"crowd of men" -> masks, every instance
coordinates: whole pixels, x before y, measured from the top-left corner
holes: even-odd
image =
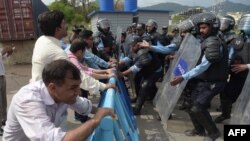
[[[94,107],[88,97],[89,94],[100,94],[105,90],[111,88],[115,88],[115,85],[107,83],[107,78],[116,77],[123,78],[130,75],[134,82],[136,97],[130,99],[135,105],[133,109],[133,115],[140,115],[145,101],[154,99],[157,92],[156,82],[161,80],[168,69],[170,63],[179,49],[183,40],[188,33],[194,36],[201,44],[201,54],[196,66],[184,74],[173,78],[169,83],[173,86],[177,85],[184,80],[188,80],[185,90],[183,104],[195,128],[184,132],[188,136],[195,136],[193,135],[205,136],[204,140],[213,141],[220,137],[220,133],[216,125],[231,117],[231,113],[232,105],[236,100],[240,94],[250,67],[250,14],[244,15],[241,19],[238,26],[239,34],[234,33],[233,30],[236,23],[233,17],[228,15],[217,16],[209,12],[194,15],[180,23],[173,29],[171,34],[169,34],[167,25],[162,27],[162,35],[158,31],[158,25],[155,20],[150,19],[145,23],[134,23],[121,33],[121,39],[120,43],[116,43],[116,38],[110,30],[111,25],[109,20],[104,18],[98,20],[96,24],[98,30],[95,34],[91,30],[74,28],[69,44],[63,40],[67,35],[67,23],[65,22],[63,13],[59,11],[49,11],[39,15],[38,20],[40,28],[44,35],[38,38],[33,51],[32,62],[32,77],[29,84],[21,88],[13,98],[9,108],[7,117],[1,113],[2,122],[0,121],[5,126],[3,136],[4,140],[8,141],[17,140],[86,140],[100,122],[103,117],[107,115],[115,116],[112,109]],[[60,127],[65,121],[67,114],[67,108],[72,108],[75,112],[75,119],[81,121],[83,124],[77,128],[67,131]],[[220,94],[221,106],[221,110],[222,114],[213,121],[208,109],[214,96]],[[93,118],[87,117],[91,113],[95,114]],[[4,75],[4,73],[0,76],[0,82]],[[0,109],[7,109],[4,106]],[[3,51],[4,54],[9,51]]]

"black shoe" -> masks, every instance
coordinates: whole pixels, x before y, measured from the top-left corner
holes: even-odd
[[[225,116],[222,115],[218,116],[217,119],[216,117],[214,121],[216,122],[214,123],[221,123],[225,120],[230,118],[230,116]]]
[[[218,130],[217,132],[206,137],[205,137],[203,141],[216,141],[216,139],[220,137],[220,133]]]
[[[131,103],[135,103],[137,100],[136,96],[135,98],[130,99]]]
[[[184,131],[184,134],[187,136],[197,136],[195,135],[201,136],[205,136],[205,131],[200,132],[195,129],[193,129],[189,130],[191,129]]]
[[[133,114],[136,115],[140,115],[140,109],[136,107],[133,107]]]

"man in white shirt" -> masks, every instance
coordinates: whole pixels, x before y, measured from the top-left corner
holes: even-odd
[[[60,11],[48,11],[46,12],[41,14],[38,18],[39,25],[41,30],[44,34],[43,36],[39,37],[35,44],[34,51],[33,49],[32,64],[32,77],[31,82],[34,82],[41,79],[41,77],[42,71],[45,65],[55,60],[62,59],[68,59],[67,55],[60,45],[60,40],[67,35],[67,25],[65,21],[64,20],[64,16],[62,12]],[[96,94],[108,88],[114,88],[114,84],[106,84],[102,83],[88,75],[83,71],[81,73],[81,77],[82,82],[80,87],[83,89],[88,91],[93,94]]]
[[[13,51],[12,48],[8,47],[4,48],[0,48],[0,135],[1,137],[3,133],[2,126],[6,125],[5,124],[5,123],[7,116],[7,106],[6,89],[6,84],[5,71],[3,61],[3,56],[7,56],[11,55]]]
[[[10,105],[8,113],[8,118],[4,130],[3,139],[6,141],[26,141],[30,140],[35,141],[79,141],[86,140],[100,122],[103,117],[107,115],[114,117],[113,109],[103,108],[96,109],[89,100],[78,96],[80,94],[81,74],[77,67],[76,67],[66,59],[59,59],[46,65],[42,73],[42,80],[27,85],[21,88],[14,96]],[[96,113],[94,117],[75,129],[65,132],[59,127],[67,115],[67,108],[69,107],[81,114]]]

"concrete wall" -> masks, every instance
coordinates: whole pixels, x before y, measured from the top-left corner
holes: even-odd
[[[15,47],[15,49],[12,55],[8,59],[4,61],[5,63],[14,64],[31,64],[32,56],[34,45],[36,40],[28,40],[24,41],[16,41],[4,42],[0,42],[0,47],[3,48],[1,47],[11,46],[12,43]]]

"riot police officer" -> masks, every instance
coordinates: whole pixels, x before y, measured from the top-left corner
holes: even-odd
[[[220,123],[226,119],[229,119],[231,113],[232,105],[236,100],[240,94],[245,82],[250,66],[250,14],[246,14],[240,19],[239,23],[238,28],[241,32],[242,38],[240,38],[233,34],[225,33],[225,40],[228,41],[228,46],[231,47],[231,51],[230,72],[230,78],[226,85],[225,89],[221,95],[221,102],[222,114],[215,119],[215,123]],[[234,26],[234,22],[231,17],[227,16],[228,17],[222,17],[225,22],[221,29],[225,29],[222,31],[228,31]]]
[[[113,55],[113,50],[115,46],[114,42],[114,38],[110,30],[110,23],[108,19],[104,18],[103,19],[99,19],[97,22],[97,26],[96,24],[98,30],[94,35],[94,41],[97,51],[98,56],[108,62],[112,58],[114,54]]]
[[[164,36],[168,34],[168,26],[162,26],[162,34],[160,35]]]
[[[194,21],[198,28],[200,39],[202,44],[201,47],[201,55],[198,62],[197,66],[186,73],[184,75],[175,77],[170,83],[171,85],[175,85],[185,80],[193,79],[194,86],[191,92],[191,106],[188,112],[189,112],[190,117],[195,129],[186,131],[185,134],[189,136],[192,135],[205,135],[207,130],[207,136],[204,140],[208,141],[212,140],[213,141],[217,139],[220,135],[220,133],[212,119],[211,114],[207,111],[213,97],[222,91],[225,85],[227,77],[228,67],[228,53],[226,48],[223,44],[221,40],[217,37],[217,33],[219,29],[219,20],[214,14],[210,13],[202,13],[197,15]]]
[[[138,36],[133,36],[133,38],[130,38],[129,44],[131,44],[132,49],[130,56],[125,58],[120,61],[120,65],[133,63],[133,65],[126,70],[121,73],[121,76],[126,75],[130,74],[128,73],[133,73],[135,76],[134,81],[135,79],[136,88],[136,92],[137,98],[134,100],[136,100],[135,107],[133,107],[133,111],[134,115],[140,115],[142,107],[147,97],[147,96],[154,95],[156,94],[157,90],[151,90],[155,88],[156,88],[156,81],[160,78],[162,73],[162,69],[161,64],[160,64],[158,59],[153,52],[151,52],[147,49],[139,48],[139,45],[136,43],[142,42],[142,38]]]
[[[150,37],[152,45],[157,45],[157,41],[158,42],[161,35],[159,35],[161,34],[157,32],[158,25],[156,21],[152,19],[149,19],[146,24],[146,31],[147,33]]]

